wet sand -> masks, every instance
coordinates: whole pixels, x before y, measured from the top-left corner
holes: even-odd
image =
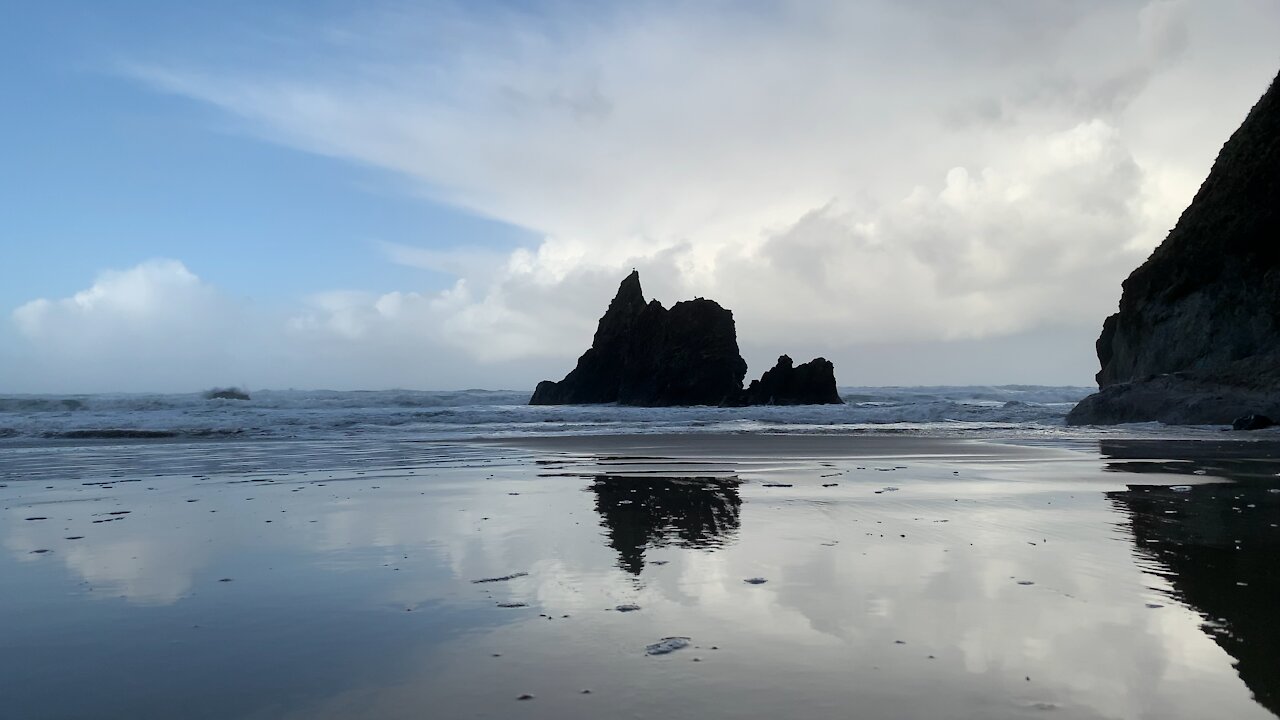
[[[1276,675],[1280,638],[1269,618],[1276,595],[1280,513],[1275,443],[1117,442],[1030,445],[900,436],[675,435],[530,439],[458,444],[400,442],[112,443],[59,448],[0,448],[0,700],[8,718],[573,718],[933,718],[1267,718],[1280,707]]]

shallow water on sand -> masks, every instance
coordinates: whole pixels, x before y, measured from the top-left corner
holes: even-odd
[[[798,438],[756,436],[524,440],[521,446],[395,442],[142,443],[0,450],[0,704],[5,718],[469,718],[473,717],[798,718],[1266,718],[1279,708],[1280,632],[1272,622],[1280,516],[1273,446],[1259,443],[1095,443],[1037,447],[921,438]]]

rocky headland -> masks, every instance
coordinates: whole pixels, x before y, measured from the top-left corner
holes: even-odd
[[[657,300],[645,301],[637,271],[626,276],[598,325],[591,347],[582,354],[575,368],[559,382],[547,380],[538,383],[529,404],[538,405],[606,403],[645,406],[839,403],[832,363],[821,358],[792,368],[790,357],[782,356],[778,365],[744,391],[743,382],[748,366],[739,351],[732,312],[711,300],[701,298],[679,302],[667,310]]]
[[[1155,421],[1171,424],[1229,424],[1252,413],[1280,418],[1280,80],[1278,76],[1223,147],[1208,176],[1172,231],[1144,264],[1125,279],[1118,312],[1106,319],[1096,346],[1102,370],[1096,375],[1100,391],[1084,399],[1068,414],[1068,424],[1103,424]]]

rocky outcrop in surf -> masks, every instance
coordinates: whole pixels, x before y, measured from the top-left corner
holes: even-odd
[[[796,366],[788,355],[782,355],[773,368],[765,372],[759,380],[753,380],[745,390],[730,396],[723,402],[727,406],[771,405],[839,404],[843,402],[837,392],[833,363],[820,357]]]
[[[831,363],[820,358],[795,368],[774,368],[773,393],[756,392],[740,403],[747,366],[739,351],[732,312],[711,300],[701,298],[677,303],[668,310],[655,300],[645,302],[637,271],[633,271],[622,283],[598,325],[591,347],[581,355],[575,368],[561,380],[539,382],[529,403],[535,405],[610,403],[643,406],[766,404],[772,396],[777,404],[802,404],[811,402],[838,402]],[[829,376],[830,389],[824,384]],[[811,401],[807,397],[824,398]]]
[[[563,380],[539,382],[530,403],[536,405],[603,403],[650,406],[718,404],[729,393],[740,390],[747,366],[739,353],[732,313],[711,300],[698,299],[676,303],[669,311],[656,300],[646,302],[642,293],[638,272],[634,271],[623,281],[599,324],[591,347],[579,358],[577,365]]]
[[[1118,312],[1107,319],[1097,343],[1099,393],[1086,398],[1067,417],[1071,425],[1151,421],[1179,424],[1230,424],[1236,418],[1257,412],[1275,416],[1280,409],[1280,80],[1278,76],[1224,146],[1205,181],[1164,242],[1125,280]]]

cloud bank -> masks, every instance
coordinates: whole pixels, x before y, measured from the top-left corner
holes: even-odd
[[[501,256],[462,248],[384,246],[389,261],[455,273],[456,285],[442,293],[322,292],[273,318],[260,311],[238,316],[187,271],[160,263],[109,276],[70,300],[33,302],[13,314],[20,330],[34,344],[88,342],[85,327],[176,326],[172,318],[128,309],[129,292],[111,283],[127,276],[209,328],[231,316],[281,354],[319,348],[352,374],[344,386],[532,385],[539,375],[561,372],[587,343],[595,321],[625,271],[639,267],[647,292],[666,302],[706,295],[733,309],[753,374],[780,352],[833,357],[843,383],[1086,382],[1094,370],[1092,339],[1119,296],[1119,283],[1163,237],[1194,192],[1218,149],[1275,72],[1280,10],[1266,2],[1195,3],[1189,1],[965,4],[918,2],[635,3],[611,7],[552,3],[534,11],[389,4],[289,27],[290,42],[200,62],[170,57],[128,63],[126,73],[159,90],[199,100],[240,119],[260,139],[395,172],[437,200],[537,232],[543,241]],[[435,379],[394,358],[414,352],[442,359]],[[915,359],[952,352],[964,365],[928,368]],[[251,353],[240,360],[247,375],[270,377]],[[120,298],[86,309],[83,299],[114,290]],[[111,312],[111,324],[87,319]]]
[[[458,301],[409,293],[370,294],[355,292],[322,292],[287,307],[266,306],[234,297],[198,277],[180,261],[159,258],[123,271],[103,271],[90,287],[67,298],[33,300],[11,314],[21,343],[4,378],[16,387],[33,386],[52,392],[93,392],[193,391],[232,383],[252,388],[330,388],[405,387],[454,388],[472,385],[499,387],[522,366],[525,372],[549,372],[552,368],[527,359],[519,365],[499,359],[478,365],[452,334]]]

